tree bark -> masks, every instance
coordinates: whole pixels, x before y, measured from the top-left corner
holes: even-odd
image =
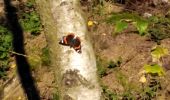
[[[47,40],[51,53],[52,66],[54,67],[56,75],[57,86],[58,88],[60,100],[100,100],[101,94],[101,90],[98,82],[97,75],[96,70],[97,72],[96,65],[95,56],[93,50],[87,30],[86,23],[85,19],[80,7],[79,0],[36,0],[36,1],[44,27],[45,32]],[[69,33],[73,33],[77,36],[80,37],[82,49],[82,53],[77,53],[74,49],[67,46],[60,45],[58,42],[64,36],[68,35]]]

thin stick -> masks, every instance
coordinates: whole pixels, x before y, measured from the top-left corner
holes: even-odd
[[[29,56],[23,54],[12,51],[9,51],[10,53],[22,56],[27,57]]]

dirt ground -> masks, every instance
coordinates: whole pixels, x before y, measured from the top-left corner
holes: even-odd
[[[52,67],[44,65],[43,66],[41,58],[42,56],[42,49],[46,47],[47,45],[44,33],[42,30],[40,34],[35,36],[28,32],[25,32],[23,33],[24,37],[24,43],[26,55],[28,61],[31,67],[32,73],[32,74],[35,80],[35,84],[36,84],[42,100],[52,100],[54,94],[56,89],[55,86],[55,82],[54,75]],[[7,73],[8,75],[6,80],[1,80],[0,78],[0,87],[5,90],[3,94],[1,88],[0,90],[0,97],[4,95],[3,100],[25,100],[25,95],[23,91],[22,87],[20,83],[20,80],[17,74],[17,68],[14,57],[11,57],[11,62],[9,66],[11,67],[9,71]],[[5,24],[7,22],[5,16],[4,5],[3,0],[1,0],[0,3],[0,22],[1,24]],[[14,0],[10,2],[12,3],[14,7],[18,8],[19,13],[20,12],[19,7],[21,5],[26,2],[27,2],[27,0],[19,1],[21,2]],[[17,90],[17,94],[16,92]]]
[[[157,43],[153,41],[150,40],[148,36],[141,36],[133,32],[131,28],[129,28],[126,30],[115,36],[112,35],[114,26],[108,25],[105,21],[101,21],[110,11],[115,12],[120,12],[125,10],[131,10],[139,12],[140,15],[142,15],[146,12],[150,13],[153,15],[164,15],[169,11],[169,7],[160,5],[162,6],[155,7],[145,6],[145,9],[141,9],[144,5],[134,6],[135,8],[130,7],[127,9],[127,6],[119,5],[114,5],[113,3],[114,9],[109,10],[107,14],[108,8],[110,6],[103,6],[106,14],[100,15],[93,15],[89,14],[89,20],[100,22],[92,26],[89,27],[89,31],[92,35],[92,40],[97,57],[101,60],[97,61],[100,65],[106,69],[106,73],[100,78],[101,84],[104,90],[106,86],[108,88],[104,91],[107,91],[108,89],[109,93],[105,93],[116,97],[111,99],[106,97],[105,100],[139,100],[143,100],[140,96],[141,90],[150,83],[152,79],[147,78],[147,80],[146,84],[143,84],[139,81],[142,75],[142,71],[144,70],[143,66],[146,64],[152,64],[152,60],[151,53],[152,48],[157,45]],[[152,98],[154,100],[170,100],[169,83],[170,76],[169,75],[170,61],[170,57],[169,55],[163,58],[163,66],[165,70],[166,74],[165,77],[161,78],[155,78],[160,81],[161,87],[162,88],[156,91],[157,96]],[[109,64],[110,60],[115,62],[119,60],[121,57],[121,64],[117,67],[112,69],[108,69]],[[165,39],[161,40],[161,46],[168,48],[168,52],[170,49],[170,38]],[[150,100],[151,98],[145,98],[145,100]],[[99,63],[102,61],[104,63]],[[106,5],[108,5],[107,2]]]

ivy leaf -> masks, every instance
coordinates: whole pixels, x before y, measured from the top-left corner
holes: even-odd
[[[117,34],[117,32],[121,32],[122,31],[128,27],[128,24],[125,22],[119,21],[117,22],[116,23],[115,30],[114,30]]]
[[[144,65],[144,70],[145,68],[146,73],[157,74],[159,75],[157,76],[161,76],[165,74],[164,70],[163,70],[162,66],[158,65],[159,64],[155,64],[153,65]]]
[[[168,49],[160,46],[156,46],[156,47],[152,49],[151,54],[153,61],[153,62],[157,61],[162,57],[166,55],[168,55]]]
[[[148,22],[144,20],[138,19],[136,19],[136,22],[134,24],[139,32],[139,33],[141,36],[146,34],[143,33],[145,33],[148,26]]]

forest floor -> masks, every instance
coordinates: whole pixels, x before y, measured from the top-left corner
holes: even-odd
[[[15,59],[14,60],[14,55],[20,55],[26,57],[30,67],[31,73],[34,79],[35,83],[37,87],[40,92],[40,96],[42,100],[51,100],[53,99],[56,92],[55,81],[54,76],[55,76],[52,68],[50,65],[49,54],[49,50],[47,46],[46,39],[42,29],[42,27],[39,16],[36,10],[34,1],[29,0],[20,0],[22,1],[11,0],[11,4],[17,9],[18,22],[19,22],[23,29],[23,35],[25,55],[16,53],[17,52],[10,52],[9,54],[9,58],[6,60],[9,60],[8,67],[9,65],[8,70],[4,71],[0,70],[2,73],[6,73],[1,75],[0,78],[0,99],[3,98],[3,100],[26,100],[25,95],[23,91],[23,89],[20,83],[20,77],[19,77]],[[4,26],[8,28],[8,24],[7,19],[5,15],[5,5],[3,1],[4,0],[0,1],[0,24],[4,27]],[[4,29],[1,30],[2,33]],[[12,45],[12,40],[11,43]]]
[[[170,7],[168,3],[164,4],[160,3],[152,4],[149,3],[143,4],[139,2],[134,3],[133,6],[129,6],[129,4],[124,4],[102,1],[104,2],[87,2],[86,0],[82,0],[81,4],[83,10],[87,15],[87,24],[88,28],[96,55],[99,80],[103,91],[102,93],[104,100],[169,100],[170,96],[170,55],[166,54],[162,56],[158,52],[161,60],[157,62],[153,61],[152,51],[154,51],[153,47],[159,46],[165,49],[170,52],[170,11],[169,9]],[[47,58],[49,57],[49,53],[44,33],[41,29],[32,30],[31,31],[32,27],[27,31],[24,30],[24,44],[27,57],[31,67],[32,73],[34,77],[41,96],[42,100],[55,100],[55,92],[56,92],[54,75],[52,67],[49,66],[50,62]],[[125,14],[123,20],[128,21],[128,26],[123,30],[120,28],[121,31],[117,32],[113,32],[115,31],[116,24],[114,23],[109,24],[107,20],[114,14],[121,14],[125,12],[129,12],[131,15],[136,14],[143,18],[142,16],[154,16],[158,17],[158,21],[154,23],[148,22],[148,29],[144,31],[145,35],[141,35],[134,25],[132,20],[130,16]],[[18,15],[21,20],[23,16],[22,13],[29,13],[36,9],[31,5],[34,5],[26,0],[23,0],[21,2],[13,0],[13,5],[20,10],[18,10]],[[13,79],[14,76],[18,76],[16,75],[17,70],[15,60],[11,55],[9,64],[10,68],[7,72],[7,79],[0,79],[0,85],[12,84],[9,80]],[[146,73],[146,68],[145,70],[144,65],[161,65],[160,67],[164,70],[163,72],[159,70],[155,72]],[[24,95],[22,91],[16,94],[15,91],[11,91],[14,95],[6,98],[5,100],[23,100],[25,99]],[[0,22],[4,24],[5,17],[3,7],[3,3],[0,2]],[[17,85],[18,89],[16,90],[20,90],[22,89],[20,85]],[[14,87],[9,90],[5,93],[8,93],[16,87]],[[38,27],[33,27],[35,29]],[[154,31],[150,29],[155,29]],[[123,27],[121,24],[120,27]],[[14,86],[16,86],[17,82]],[[0,93],[1,96],[1,90]]]
[[[111,2],[102,2],[97,5],[92,5],[81,2],[85,5],[84,8],[85,13],[88,13],[88,27],[90,33],[92,38],[92,42],[96,53],[99,79],[103,90],[103,95],[105,100],[170,100],[170,77],[170,55],[168,54],[160,57],[161,63],[153,61],[153,53],[154,47],[159,46],[165,48],[170,52],[170,31],[167,31],[170,29],[169,16],[168,14],[170,10],[170,5],[168,4],[159,3],[155,4],[146,2],[134,2],[130,7],[128,3],[124,4],[120,4]],[[160,20],[155,23],[149,22],[145,35],[141,35],[140,33],[133,24],[128,22],[128,27],[123,30],[123,29],[119,32],[115,32],[116,28],[123,27],[123,24],[119,26],[116,22],[108,25],[108,18],[114,18],[109,21],[115,20],[113,22],[117,20],[131,20],[128,14],[126,16],[127,11],[131,14],[138,14],[141,18],[149,19],[149,15],[147,18],[146,17],[145,14],[151,15],[150,17],[157,17],[164,20]],[[162,76],[156,75],[152,73],[146,73],[145,65],[156,65],[157,63],[166,73]],[[119,15],[124,16],[124,17],[119,18],[115,17],[117,13],[119,17]],[[166,23],[168,27],[164,27],[165,23]],[[89,24],[91,21],[94,24]],[[164,22],[167,18],[169,20]]]

